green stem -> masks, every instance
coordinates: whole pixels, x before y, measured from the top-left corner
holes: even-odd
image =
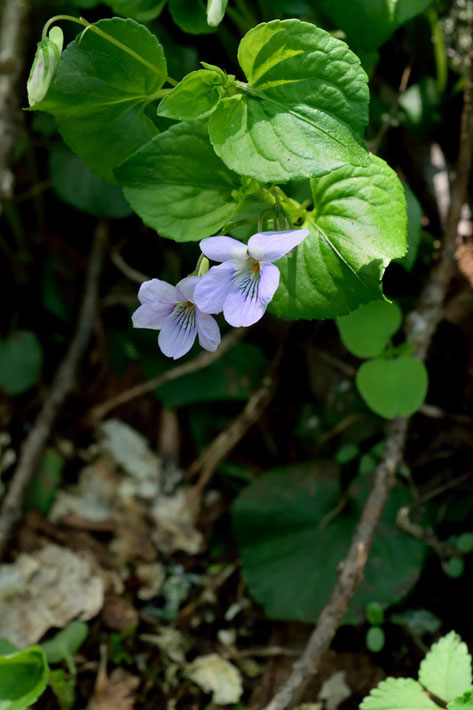
[[[60,20],[72,21],[85,27],[116,46],[155,73],[160,76],[172,86],[176,86],[178,82],[161,71],[150,62],[129,47],[110,35],[106,33],[95,25],[90,23],[83,17],[78,18],[70,15],[56,15],[45,23],[42,34],[43,41],[47,36],[50,26],[54,23]]]
[[[434,51],[434,55],[436,67],[437,81],[438,88],[441,93],[443,93],[447,87],[448,73],[448,67],[446,51],[442,32],[437,13],[433,8],[428,10],[427,14],[431,29],[431,37]]]

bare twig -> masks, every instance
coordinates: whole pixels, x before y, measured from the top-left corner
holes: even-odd
[[[125,391],[105,402],[95,406],[90,411],[87,418],[90,424],[96,424],[112,410],[119,406],[127,403],[138,397],[151,392],[158,387],[166,383],[183,376],[205,368],[217,361],[238,342],[243,338],[248,329],[240,328],[231,331],[230,333],[223,337],[219,348],[214,352],[202,352],[192,360],[167,371],[162,374],[135,386]]]
[[[20,517],[24,491],[30,480],[49,436],[54,421],[69,392],[73,388],[79,363],[84,354],[93,329],[97,304],[99,282],[108,230],[105,222],[100,222],[97,226],[87,274],[83,300],[76,331],[64,359],[60,365],[44,403],[29,434],[23,444],[19,460],[0,512],[0,557],[4,554],[6,546],[13,527]]]
[[[383,122],[378,132],[372,141],[369,147],[374,154],[377,154],[383,140],[388,130],[391,126],[399,107],[400,98],[406,90],[410,77],[412,69],[412,65],[408,64],[405,68],[401,77],[397,95],[390,109],[389,114]]]
[[[429,491],[407,505],[400,508],[397,514],[397,523],[404,531],[422,541],[429,546],[443,559],[447,557],[460,555],[459,551],[453,546],[447,543],[440,541],[430,529],[425,529],[420,525],[412,521],[410,517],[410,511],[446,491],[456,487],[471,477],[473,472],[468,472]]]
[[[282,355],[282,345],[280,345],[263,378],[261,385],[252,395],[242,411],[223,432],[219,434],[199,458],[191,464],[187,472],[187,478],[191,479],[200,472],[202,472],[197,482],[189,492],[185,505],[191,505],[198,498],[213,474],[222,461],[244,436],[252,425],[257,421],[272,399],[276,390],[278,381],[277,375]]]
[[[327,604],[322,611],[301,657],[294,665],[289,677],[264,710],[285,710],[298,700],[312,674],[316,672],[321,660],[343,619],[355,590],[360,581],[380,517],[394,482],[396,468],[401,460],[407,437],[409,418],[398,418],[388,423],[386,443],[382,458],[376,470],[374,486],[367,500],[359,523],[356,529],[347,555],[341,564],[338,579]],[[444,240],[439,261],[432,271],[415,310],[410,314],[406,324],[407,340],[413,344],[415,355],[421,359],[425,359],[433,334],[441,317],[442,308],[450,280],[455,271],[454,255],[459,222],[470,176],[473,150],[473,56],[470,61],[462,115],[460,146],[455,178],[452,184],[450,204],[445,223]]]
[[[119,246],[111,250],[111,261],[127,278],[136,283],[142,284],[145,281],[149,280],[151,277],[130,266],[125,260],[122,255]]]
[[[17,83],[22,73],[24,62],[25,30],[30,25],[28,21],[32,6],[32,0],[5,0],[0,25],[0,175],[0,214],[4,202],[11,197],[13,190],[13,175],[9,166],[17,135],[19,125],[21,125],[21,117],[17,89]]]

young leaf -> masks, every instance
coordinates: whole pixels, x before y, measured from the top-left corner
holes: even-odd
[[[37,646],[33,646],[28,649],[4,656],[0,656],[0,706],[2,710],[25,710],[36,701],[45,689],[48,681],[48,668],[45,656],[41,648]]]
[[[61,200],[81,211],[100,217],[122,218],[132,214],[132,210],[124,198],[122,191],[117,185],[112,185],[99,178],[78,155],[74,154],[62,143],[57,143],[52,148],[49,159],[49,168],[53,189]]]
[[[381,353],[389,343],[391,337],[400,328],[402,321],[402,312],[396,303],[379,300],[363,305],[348,315],[337,318],[336,322],[342,341],[349,351],[358,357],[363,358],[375,357]]]
[[[147,225],[158,231],[159,235],[181,241],[195,241],[214,233],[238,211],[238,205],[232,197],[232,192],[240,186],[239,178],[228,170],[212,149],[204,126],[197,122],[177,124],[156,137],[130,157],[116,172],[118,180],[125,188],[125,196],[133,208]]]
[[[412,679],[408,678],[388,678],[371,691],[369,695],[365,697],[360,706],[360,710],[438,710],[438,706],[431,700],[423,690],[419,683]]]
[[[434,644],[420,665],[419,676],[420,683],[430,692],[445,702],[449,702],[471,689],[472,681],[472,670],[471,659],[466,645],[453,630]]]
[[[166,4],[166,0],[103,0],[103,2],[111,8],[113,12],[124,17],[130,17],[141,22],[149,22],[159,16]]]
[[[55,636],[41,644],[43,650],[49,663],[54,664],[70,657],[77,651],[85,640],[88,634],[88,627],[86,623],[75,620],[69,623],[66,627],[58,632]]]
[[[309,228],[310,234],[292,255],[285,256],[277,264],[281,273],[280,285],[268,310],[278,316],[293,319],[331,318],[344,315],[364,303],[381,298],[381,277],[390,259],[404,255],[406,248],[406,205],[402,187],[394,171],[380,158],[371,155],[369,164],[363,168],[345,166],[311,182],[314,199],[314,212],[310,213],[305,227]]]
[[[203,118],[209,115],[214,111],[223,95],[222,77],[216,72],[205,69],[192,72],[183,79],[161,102],[158,108],[158,115],[172,119],[185,121]]]
[[[4,340],[0,340],[0,389],[4,390],[6,394],[11,395],[21,394],[34,384],[38,378],[41,371],[43,358],[41,345],[36,335],[31,331],[17,331]]]
[[[341,494],[334,467],[306,465],[276,468],[253,481],[237,498],[232,513],[234,530],[243,561],[243,572],[251,594],[264,608],[269,618],[314,622],[325,605],[336,580],[336,568],[327,565],[327,560],[341,560],[345,554],[370,488],[370,481],[358,480],[351,485],[349,502],[340,513]],[[395,487],[388,501],[366,567],[363,580],[354,596],[345,623],[355,623],[365,620],[366,605],[375,598],[382,605],[392,604],[408,592],[419,576],[425,548],[423,544],[402,532],[396,525],[397,510],[411,499],[408,490]]]
[[[238,58],[249,84],[239,86],[241,92],[223,99],[209,120],[209,136],[216,152],[232,170],[264,182],[284,182],[291,179],[323,175],[340,166],[350,164],[361,166],[367,164],[368,156],[363,141],[364,130],[368,119],[368,98],[367,77],[358,59],[344,43],[312,24],[293,19],[260,24],[245,35],[240,44]]]
[[[393,34],[395,30],[410,19],[423,12],[432,4],[433,0],[349,0],[317,0],[317,7],[322,10],[340,28],[345,31],[355,47],[369,51],[376,50]]]
[[[156,38],[143,26],[130,19],[113,18],[98,22],[95,26],[121,44],[123,48],[112,43],[90,29],[71,43],[63,53],[56,77],[45,98],[35,109],[44,110],[54,115],[59,129],[66,143],[103,179],[114,182],[113,169],[138,148],[150,140],[157,132],[155,125],[145,114],[145,107],[154,100],[166,77],[167,69],[162,47]]]
[[[395,359],[387,359],[371,360],[363,363],[356,375],[356,384],[361,395],[369,407],[377,414],[385,418],[390,419],[396,416],[409,416],[419,409],[425,398],[428,386],[428,375],[424,364],[416,358],[403,356]]]

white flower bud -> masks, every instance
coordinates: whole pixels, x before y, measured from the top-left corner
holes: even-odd
[[[225,14],[226,7],[228,3],[228,0],[208,0],[207,5],[207,22],[209,26],[213,27],[217,27],[222,20]]]
[[[39,103],[46,95],[50,85],[54,78],[59,64],[63,41],[63,34],[59,27],[53,27],[49,37],[38,43],[37,49],[27,84],[27,89],[29,105],[33,107]]]

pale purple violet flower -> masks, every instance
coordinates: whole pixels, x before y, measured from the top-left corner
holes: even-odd
[[[200,243],[201,250],[209,259],[223,263],[212,267],[196,286],[194,296],[196,305],[204,312],[215,314],[222,311],[227,322],[234,327],[248,326],[258,321],[264,314],[279,285],[280,273],[278,267],[272,263],[278,260],[305,239],[310,231],[306,229],[257,233],[251,237],[246,245],[233,238],[226,236],[220,236],[203,239]]]
[[[201,346],[208,351],[215,351],[220,343],[220,332],[216,321],[212,316],[201,311],[194,303],[194,289],[202,277],[198,276],[190,276],[181,280],[175,287],[162,280],[152,279],[143,283],[139,290],[138,297],[142,305],[133,313],[132,320],[135,327],[146,328],[160,330],[158,341],[159,347],[166,356],[178,359],[187,353],[193,345],[197,334]]]

